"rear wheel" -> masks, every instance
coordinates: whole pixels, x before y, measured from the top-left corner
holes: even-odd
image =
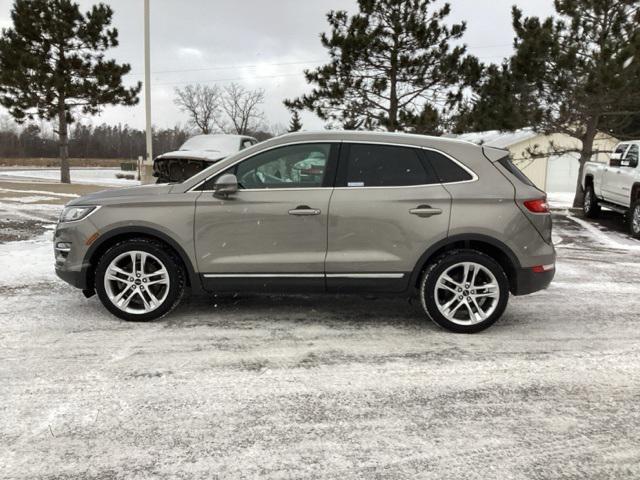
[[[629,220],[630,234],[635,238],[640,238],[640,200],[638,200],[633,203],[629,212]]]
[[[509,284],[505,273],[500,265],[490,256],[474,250],[455,250],[443,254],[425,271],[420,288],[421,301],[425,312],[435,323],[448,330],[459,333],[474,333],[486,329],[500,318],[506,307],[509,294]]]
[[[589,185],[586,190],[584,200],[583,211],[586,217],[591,218],[596,218],[600,213],[600,207],[594,190],[593,185]]]
[[[108,249],[99,260],[96,268],[95,289],[103,305],[112,313],[120,318],[131,321],[146,321],[160,318],[177,306],[184,292],[184,273],[179,260],[171,250],[160,242],[144,239],[134,239],[121,242]]]

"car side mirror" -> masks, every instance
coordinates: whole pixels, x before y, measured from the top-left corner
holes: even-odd
[[[233,174],[222,174],[216,181],[214,185],[214,196],[219,197],[226,198],[230,195],[236,193],[238,190],[238,184],[237,177]]]

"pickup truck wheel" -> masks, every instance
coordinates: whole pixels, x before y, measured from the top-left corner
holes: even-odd
[[[587,218],[595,218],[599,216],[600,210],[600,205],[599,205],[592,185],[587,187],[585,194],[583,209],[584,213]]]
[[[630,234],[635,238],[640,238],[640,200],[637,200],[632,206],[629,212],[629,216]]]
[[[420,287],[421,303],[428,316],[438,325],[450,331],[458,333],[474,333],[486,329],[498,320],[506,308],[509,295],[509,282],[503,269],[493,258],[481,252],[470,249],[448,251],[431,263],[425,272]]]

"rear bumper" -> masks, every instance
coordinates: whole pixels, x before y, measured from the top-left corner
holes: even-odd
[[[555,275],[555,266],[552,270],[541,272],[536,272],[531,268],[522,268],[517,270],[516,275],[515,284],[511,293],[516,296],[525,295],[546,289],[552,281]]]

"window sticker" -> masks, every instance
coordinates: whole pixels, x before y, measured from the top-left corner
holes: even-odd
[[[363,187],[365,186],[364,182],[348,182],[348,187]]]

